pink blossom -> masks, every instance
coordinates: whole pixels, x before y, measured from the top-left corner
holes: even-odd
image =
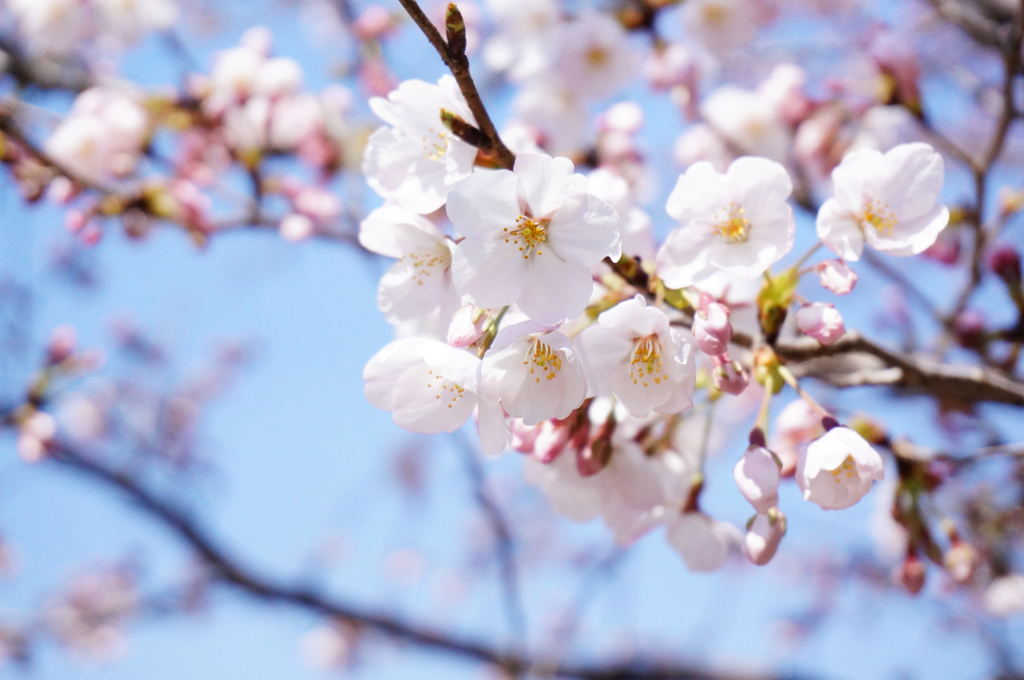
[[[769,512],[757,514],[749,523],[742,542],[742,551],[749,561],[756,565],[762,566],[768,563],[774,556],[787,530],[787,521],[785,515],[776,508]]]
[[[800,332],[817,340],[823,345],[830,345],[841,337],[845,332],[842,316],[830,303],[814,303],[801,307],[797,314],[797,325]]]
[[[828,290],[838,295],[845,295],[850,293],[854,288],[858,280],[858,275],[843,260],[836,259],[820,262],[815,268],[819,274],[821,285]]]
[[[780,481],[780,468],[771,452],[762,446],[750,446],[734,467],[734,479],[741,493],[759,513],[766,513],[770,509],[778,504],[778,489]]]
[[[449,345],[460,348],[470,346],[482,337],[487,327],[492,321],[491,315],[485,310],[472,305],[464,305],[454,315],[448,330],[447,341]]]
[[[729,321],[730,311],[728,307],[715,301],[706,293],[701,295],[699,308],[694,316],[692,330],[698,349],[710,356],[719,356],[727,351],[729,341],[732,335],[732,327]]]

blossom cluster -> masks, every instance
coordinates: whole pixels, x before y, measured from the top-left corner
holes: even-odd
[[[475,416],[484,453],[497,454],[510,447],[527,455],[526,478],[545,492],[558,512],[580,521],[601,516],[619,542],[629,543],[658,525],[692,570],[717,570],[738,547],[754,564],[768,563],[786,530],[786,518],[778,507],[780,480],[793,475],[805,498],[828,510],[855,505],[884,474],[882,459],[866,439],[813,404],[812,427],[783,428],[792,456],[769,449],[761,424],[753,428],[750,447],[734,467],[736,485],[755,510],[745,533],[700,511],[704,463],[687,430],[699,374],[708,399],[745,392],[754,376],[769,396],[782,387],[786,370],[768,347],[743,361],[730,355],[733,324],[753,300],[730,298],[730,289],[767,279],[757,299],[761,331],[778,336],[787,308],[797,305],[796,330],[824,345],[839,341],[846,329],[834,305],[794,298],[795,283],[804,272],[817,272],[824,289],[841,296],[852,292],[858,276],[851,268],[865,245],[896,255],[915,255],[931,245],[950,217],[938,200],[943,181],[942,158],[924,143],[899,145],[885,153],[867,149],[850,152],[832,172],[833,192],[818,214],[817,237],[839,257],[801,272],[797,266],[773,276],[770,270],[792,251],[796,228],[792,206],[793,182],[787,167],[767,156],[740,156],[720,170],[707,160],[694,162],[680,175],[664,210],[677,224],[657,249],[646,213],[635,206],[636,178],[612,151],[588,177],[576,173],[573,161],[541,152],[535,143],[521,147],[511,170],[479,165],[477,149],[452,131],[452,116],[476,124],[454,78],[444,75],[436,85],[410,80],[370,105],[385,123],[371,137],[362,162],[368,182],[387,203],[362,221],[359,240],[366,249],[397,260],[380,282],[377,303],[399,337],[371,358],[364,371],[366,397],[407,430],[424,433],[452,432]],[[515,78],[528,78],[516,47],[525,39],[511,21],[487,46]],[[607,133],[628,139],[643,123],[638,106],[625,104],[610,108],[604,117]],[[571,81],[585,89],[587,76],[579,73]],[[606,35],[593,27],[586,32],[595,41]],[[543,138],[547,148],[559,148],[557,140]],[[569,30],[556,20],[551,30]]]

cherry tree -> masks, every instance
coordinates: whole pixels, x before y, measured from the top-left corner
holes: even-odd
[[[732,651],[718,664],[669,639],[661,646],[638,633],[588,621],[587,604],[635,551],[665,549],[650,570],[696,584],[762,578],[755,599],[809,591],[811,603],[760,638],[793,644],[796,670],[818,678],[863,672],[801,660],[800,646],[843,611],[836,584],[855,583],[880,601],[970,632],[983,663],[971,676],[1019,677],[1024,603],[1024,381],[1019,374],[1024,318],[1020,249],[1024,185],[1019,81],[1024,74],[1024,4],[1011,0],[705,0],[562,3],[551,0],[380,4],[319,0],[303,4],[299,23],[276,32],[253,21],[238,27],[215,8],[170,0],[12,0],[3,7],[0,153],[16,219],[31,215],[55,237],[46,278],[65,285],[0,287],[11,364],[2,391],[9,463],[27,480],[57,469],[151,521],[148,528],[176,541],[178,577],[161,579],[131,549],[48,585],[41,601],[0,612],[0,660],[29,667],[41,648],[116,664],[147,617],[189,618],[216,606],[221,590],[305,614],[316,622],[300,644],[307,661],[327,672],[361,673],[381,648],[433,652],[499,677],[648,678],[783,677],[788,667]],[[216,259],[222,243],[269,242],[276,252],[328,257],[342,285],[305,291],[307,298],[377,308],[371,318],[350,318],[330,343],[388,336],[362,355],[340,358],[363,376],[344,385],[360,402],[317,404],[294,427],[315,432],[342,411],[385,429],[342,435],[336,457],[393,459],[398,498],[375,489],[346,521],[369,523],[379,506],[419,494],[435,440],[463,471],[430,478],[441,499],[469,484],[472,506],[458,511],[482,521],[481,564],[457,569],[462,589],[476,570],[495,575],[487,617],[506,622],[476,630],[458,616],[404,615],[404,606],[273,570],[236,552],[197,499],[221,465],[205,434],[219,400],[237,397],[260,354],[250,342],[227,342],[190,378],[171,371],[173,342],[121,318],[106,348],[80,342],[75,325],[57,325],[33,343],[30,306],[96,286],[104,251],[126,241],[145,243],[153,254],[185,240],[192,260]],[[296,35],[314,36],[336,64],[329,70],[285,49]],[[421,554],[396,549],[384,562],[392,583],[421,570]],[[19,587],[19,541],[0,543],[0,567]],[[370,265],[376,297],[352,302]],[[561,617],[545,591],[575,591]],[[874,555],[840,536],[874,537]],[[198,35],[200,25],[220,26],[214,44]],[[344,446],[368,437],[378,451]],[[314,384],[338,380],[324,367]],[[177,83],[153,74],[175,68]]]

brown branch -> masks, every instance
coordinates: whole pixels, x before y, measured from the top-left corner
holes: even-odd
[[[199,556],[209,569],[212,581],[232,586],[244,593],[265,602],[287,604],[330,618],[349,622],[397,641],[413,644],[426,650],[451,654],[495,666],[514,676],[528,672],[558,678],[577,678],[581,680],[797,680],[796,676],[783,676],[723,672],[691,666],[636,663],[619,665],[573,665],[545,666],[519,653],[506,653],[480,642],[429,627],[412,624],[390,615],[351,605],[321,594],[305,586],[283,583],[260,575],[259,570],[248,568],[229,555],[184,510],[147,489],[137,479],[63,445],[58,445],[51,453],[51,460],[121,492],[140,509],[173,533]]]
[[[440,33],[423,11],[416,0],[400,0],[403,7],[424,34],[453,75],[479,128],[489,139],[491,143],[490,151],[501,166],[511,170],[514,164],[515,156],[503,143],[488,113],[470,73],[469,61],[465,54],[454,53]]]

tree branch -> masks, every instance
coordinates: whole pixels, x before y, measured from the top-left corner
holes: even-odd
[[[491,142],[491,151],[500,165],[511,170],[514,164],[515,156],[504,144],[491,120],[470,73],[469,61],[465,54],[456,54],[451,51],[447,43],[440,33],[423,11],[416,0],[400,0],[403,7],[420,29],[437,52],[454,77],[479,128]]]
[[[264,601],[291,605],[330,618],[347,621],[397,641],[409,643],[428,650],[451,654],[495,666],[514,676],[529,672],[541,676],[587,680],[798,680],[794,675],[783,676],[722,672],[693,666],[634,663],[619,665],[570,665],[544,666],[519,653],[505,653],[483,643],[424,626],[411,624],[389,615],[357,607],[320,594],[304,586],[296,586],[259,576],[257,570],[248,568],[230,556],[182,509],[147,489],[132,477],[63,445],[57,445],[51,453],[53,461],[121,492],[144,512],[173,533],[200,557],[211,571],[211,579],[234,587],[246,594]]]

